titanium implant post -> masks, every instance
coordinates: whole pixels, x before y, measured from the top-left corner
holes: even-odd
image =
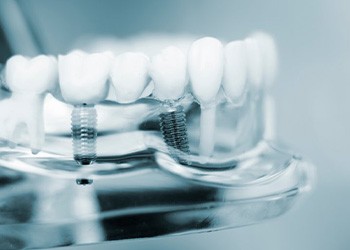
[[[72,113],[72,129],[73,147],[74,157],[75,161],[81,165],[89,165],[95,162],[96,158],[96,144],[97,132],[96,128],[97,120],[97,115],[96,110],[93,105],[82,104],[74,106]]]
[[[186,124],[186,118],[184,110],[181,105],[175,106],[166,106],[166,112],[160,113],[160,127],[164,140],[167,145],[170,155],[176,160],[180,163],[185,164],[189,163],[181,158],[187,155],[190,153],[188,139]]]

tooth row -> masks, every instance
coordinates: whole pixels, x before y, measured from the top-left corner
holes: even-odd
[[[183,96],[190,77],[192,93],[201,104],[209,104],[214,101],[221,86],[228,100],[234,102],[241,97],[247,87],[247,81],[254,86],[259,86],[263,83],[270,84],[273,80],[277,65],[277,58],[275,46],[272,37],[263,33],[257,33],[242,41],[234,41],[223,46],[219,40],[209,37],[199,39],[191,45],[187,58],[181,50],[173,46],[166,48],[159,54],[150,59],[143,53],[127,52],[113,58],[112,54],[107,52],[101,53],[88,54],[81,51],[74,51],[66,55],[60,55],[57,60],[51,56],[40,56],[30,59],[17,55],[9,59],[6,65],[6,85],[13,92],[23,92],[40,94],[51,91],[57,97],[71,104],[95,104],[105,99],[109,90],[109,78],[115,91],[115,101],[122,103],[131,103],[139,99],[151,80],[154,85],[153,95],[159,100],[175,100]]]
[[[23,98],[23,105],[33,105],[42,101],[30,102],[33,98],[43,99],[47,93],[52,93],[56,98],[72,105],[87,104],[96,104],[106,99],[110,94],[114,93],[113,99],[119,103],[132,103],[145,96],[146,89],[153,85],[153,97],[161,101],[171,101],[179,99],[189,90],[202,107],[206,108],[215,105],[219,90],[222,88],[228,101],[237,104],[248,88],[248,83],[255,88],[272,82],[277,69],[277,55],[273,39],[265,33],[257,33],[242,41],[236,41],[223,45],[218,39],[206,37],[193,42],[186,56],[181,49],[173,46],[167,47],[159,54],[150,59],[143,53],[128,52],[114,57],[110,52],[89,54],[81,51],[74,51],[66,55],[58,55],[58,61],[55,57],[41,55],[31,59],[18,55],[12,57],[7,61],[5,69],[5,87],[17,96],[16,100]],[[12,125],[17,122],[10,112],[6,117],[0,117],[2,123],[11,121]],[[29,124],[21,118],[21,123]],[[31,110],[42,110],[38,107]],[[189,89],[187,83],[191,83]],[[37,117],[43,114],[36,114]]]

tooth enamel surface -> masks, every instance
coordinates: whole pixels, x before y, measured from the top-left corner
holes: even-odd
[[[217,39],[208,37],[197,40],[193,43],[190,48],[188,56],[188,66],[189,74],[191,82],[192,92],[202,105],[209,105],[215,102],[216,97],[218,92],[220,88],[223,72],[224,63],[223,65],[224,58],[223,47],[220,41]]]
[[[258,43],[255,38],[248,38],[244,40],[246,48],[247,56],[247,65],[248,73],[247,78],[249,83],[256,87],[260,87],[262,83],[263,73],[263,69],[261,53]]]
[[[75,51],[64,56],[60,55],[58,60],[59,80],[62,96],[65,101],[71,104],[80,104],[84,103],[89,104],[95,104],[105,99],[108,93],[108,86],[107,82],[113,57],[109,52],[89,54],[79,51]]]
[[[252,38],[256,40],[259,48],[260,49],[260,53],[262,60],[262,67],[263,69],[262,78],[263,83],[268,85],[269,87],[273,83],[277,73],[278,67],[278,56],[277,47],[274,40],[270,35],[263,32],[257,32],[252,35]]]
[[[27,134],[26,140],[30,142],[30,146],[33,153],[39,152],[44,142],[44,130],[43,107],[44,99],[47,92],[51,91],[56,87],[57,81],[57,63],[54,57],[41,55],[31,59],[21,56],[14,56],[7,61],[6,67],[5,78],[6,84],[12,93],[10,98],[0,102],[0,110],[2,111],[0,117],[0,123],[2,126],[0,136],[5,139],[16,143],[24,141],[18,136],[26,130]]]
[[[128,52],[120,55],[115,58],[112,66],[110,74],[113,85],[115,89],[115,93],[118,103],[130,103],[136,101],[141,95],[145,89],[149,81],[148,71],[149,59],[145,54],[141,53],[136,53]]]
[[[234,41],[227,44],[224,51],[225,56],[225,60],[223,82],[223,87],[225,94],[233,103],[238,102],[243,95],[245,90],[246,84],[247,68],[246,49],[243,41]]]
[[[149,73],[154,83],[154,90],[153,94],[160,100],[175,100],[179,98],[184,95],[185,88],[188,82],[187,67],[186,57],[182,51],[176,47],[170,46],[165,49],[159,54],[154,56],[151,61],[149,68]]]
[[[9,89],[13,92],[33,93],[40,94],[51,90],[55,87],[57,75],[57,62],[55,58],[51,56],[46,56],[42,55],[32,58],[28,58],[18,55],[12,57],[7,61],[6,66],[6,83]]]

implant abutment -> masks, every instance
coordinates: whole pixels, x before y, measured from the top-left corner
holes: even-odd
[[[96,160],[96,147],[97,131],[96,127],[97,123],[97,113],[94,105],[83,104],[79,105],[75,105],[71,115],[72,123],[72,127],[73,149],[74,159],[78,164],[83,165],[88,165],[93,164]]]

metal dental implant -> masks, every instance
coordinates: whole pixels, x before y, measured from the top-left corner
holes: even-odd
[[[182,51],[176,47],[172,46],[166,48],[159,54],[152,58],[149,68],[149,73],[154,83],[154,89],[153,96],[162,102],[162,111],[160,115],[160,126],[164,141],[168,147],[169,153],[172,157],[180,163],[186,164],[189,163],[181,158],[187,154],[189,154],[189,149],[185,115],[184,110],[179,101],[184,96],[187,84],[188,84],[187,65],[187,61],[186,57]]]
[[[186,116],[182,105],[176,105],[165,103],[163,107],[165,111],[159,115],[160,121],[160,127],[161,131],[164,141],[167,145],[170,154],[173,158],[181,163],[189,163],[185,160],[181,159],[185,155],[190,153],[188,139],[186,124]]]
[[[74,160],[81,165],[89,165],[94,163],[96,159],[96,146],[97,132],[96,128],[97,122],[97,114],[94,105],[81,104],[83,105],[75,105],[72,113],[71,118],[73,146]]]
[[[97,131],[96,127],[97,121],[97,115],[95,105],[106,99],[109,88],[108,79],[113,56],[110,52],[88,54],[81,51],[74,51],[64,56],[60,55],[58,60],[60,92],[64,101],[74,106],[71,117],[71,123],[73,146],[73,151],[74,159],[79,165],[84,166],[93,164],[96,160],[96,149]],[[91,184],[93,181],[84,177],[76,180],[77,184],[82,185]],[[84,171],[89,168],[83,168],[80,174],[84,175]]]

